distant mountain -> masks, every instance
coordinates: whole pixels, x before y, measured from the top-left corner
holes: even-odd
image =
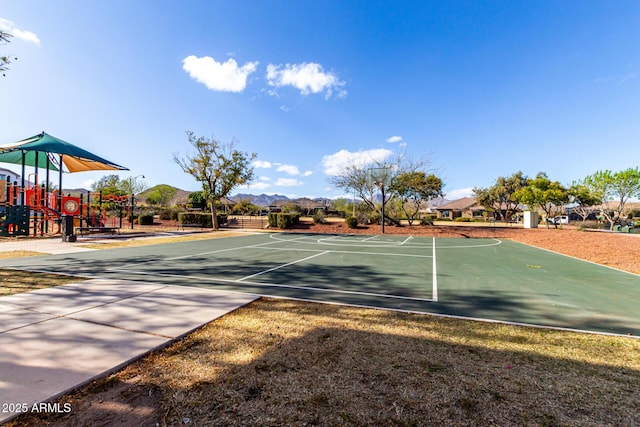
[[[186,205],[188,195],[192,192],[183,190],[176,187],[170,186],[176,190],[176,194],[175,195],[169,204],[169,206],[174,205]],[[140,201],[146,201],[147,196],[153,191],[163,184],[161,184],[150,188],[141,193],[136,195],[136,199]]]
[[[259,195],[243,194],[238,194],[228,198],[236,202],[247,199],[251,200],[251,203],[258,206],[268,206],[276,204],[279,202],[282,203],[291,201],[291,199],[286,196],[277,194],[271,195],[263,194]]]
[[[328,205],[333,200],[326,198],[316,198],[312,199],[304,197],[292,199],[286,196],[277,194],[271,195],[263,194],[259,195],[245,194],[238,194],[228,198],[236,202],[242,200],[249,199],[252,204],[263,207],[280,205],[291,202],[303,207],[316,207],[319,205]]]
[[[77,196],[81,195],[79,194],[86,195],[90,191],[84,188],[77,188],[75,189],[63,189],[63,194],[65,195],[70,194],[77,197]]]
[[[262,207],[281,205],[287,203],[294,203],[303,208],[311,208],[330,205],[333,200],[328,198],[315,198],[311,199],[305,197],[292,199],[284,195],[275,194],[271,195],[265,194],[256,195],[239,193],[228,198],[232,201],[237,202],[242,200],[249,199],[252,204]],[[185,205],[187,201],[187,197],[191,192],[174,187],[176,190],[176,194],[170,205]],[[86,195],[89,191],[80,187],[79,189],[65,189],[63,193],[77,196],[80,194]],[[135,196],[138,203],[145,203],[147,195],[157,187],[155,186]],[[450,201],[444,198],[440,198],[429,201],[428,205],[432,207],[437,207]],[[382,197],[378,195],[375,199],[379,203]]]
[[[450,200],[443,198],[438,198],[429,201],[429,205],[433,207],[437,207],[445,204],[450,202]]]

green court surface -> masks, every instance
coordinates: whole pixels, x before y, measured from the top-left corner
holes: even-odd
[[[510,241],[491,239],[456,239],[396,236],[326,235],[291,233],[272,233],[226,238],[10,260],[0,261],[0,267],[6,267],[71,274],[92,278],[112,278],[178,285],[205,287],[270,296],[447,315],[487,320],[635,336],[640,336],[640,276],[612,269]]]

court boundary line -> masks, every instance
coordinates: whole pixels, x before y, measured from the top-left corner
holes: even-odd
[[[438,302],[438,292],[437,275],[437,271],[436,252],[435,237],[433,237],[432,244],[433,242],[432,263],[432,297],[433,301]]]
[[[350,247],[374,248],[378,247],[385,248],[403,247],[413,249],[429,249],[431,245],[427,243],[423,244],[407,245],[408,242],[416,237],[411,235],[402,241],[372,242],[374,244],[361,244],[379,237],[378,235],[371,236],[365,239],[360,239],[353,241],[346,239],[342,241],[330,242],[328,241],[346,237],[342,235],[332,235],[326,238],[313,238],[319,235],[309,236],[305,236],[302,238],[290,239],[280,238],[278,233],[273,233],[268,236],[277,241],[284,242],[297,241],[305,244],[312,245],[341,246]],[[503,243],[503,241],[495,238],[487,237],[482,240],[493,240],[492,243],[473,245],[456,245],[439,247],[436,249],[471,249],[476,248],[497,246]],[[349,237],[355,237],[359,235],[346,235]],[[416,236],[418,237],[429,238],[425,236]],[[292,235],[290,232],[288,235]],[[303,239],[307,239],[305,242]]]
[[[639,340],[640,335],[626,334],[578,329],[566,327],[544,325],[485,318],[469,317],[448,314],[423,311],[409,310],[385,307],[381,307],[346,303],[330,301],[321,301],[310,299],[280,296],[259,295],[263,298],[284,299],[303,302],[333,305],[358,308],[379,310],[411,314],[431,316],[441,318],[470,321],[474,321],[493,324],[500,324],[510,326],[534,328],[585,334],[629,338]]]
[[[628,338],[637,340],[640,339],[640,335],[627,334],[570,328],[568,327],[553,326],[503,320],[463,316],[425,311],[409,310],[394,308],[360,304],[355,304],[331,301],[326,301],[293,297],[262,294],[235,290],[215,289],[219,292],[253,295],[262,298],[278,299],[340,306],[370,309],[430,316],[442,318],[472,321],[494,324],[501,324],[509,326],[523,327],[561,331],[594,335]],[[46,270],[10,267],[2,267],[11,270],[36,272],[52,274],[59,274],[61,273]],[[73,274],[65,274],[69,276],[87,280],[113,280],[107,278],[95,276],[84,276]],[[124,280],[146,284],[150,284],[148,281],[132,278]],[[193,287],[193,285],[183,285],[187,287]],[[432,301],[428,299],[422,299],[422,301]],[[143,276],[147,273],[139,273]],[[628,274],[636,275],[633,272]],[[250,282],[239,282],[242,283],[252,283]],[[182,285],[171,285],[174,286],[184,286]],[[627,273],[626,271],[618,270]],[[592,263],[596,265],[601,264]]]
[[[344,254],[367,255],[390,256],[404,257],[423,258],[431,258],[431,255],[406,254],[375,252],[347,251],[335,250],[328,250],[322,251],[322,249],[295,248],[283,248],[276,247],[268,249],[270,250],[307,252],[320,252],[333,253]]]
[[[239,282],[243,281],[246,279],[258,276],[289,266],[317,257],[327,254],[330,251],[325,251],[323,252],[317,253],[313,255],[287,263],[256,273],[244,277],[236,280]]]
[[[520,242],[513,240],[509,241],[520,244],[529,247],[565,257],[580,261],[597,266],[603,267],[608,269],[638,277],[640,278],[640,274],[624,270],[614,267],[603,264],[601,264],[591,261],[582,259],[571,255],[563,254],[563,253],[525,243]]]
[[[235,279],[229,279],[216,277],[186,276],[175,274],[146,272],[129,270],[130,273],[144,276],[155,277],[166,277],[187,279],[188,281],[195,280],[199,280],[207,282],[218,282],[253,286],[260,287],[270,287],[290,289],[296,289],[308,291],[315,291],[327,293],[370,296],[384,298],[416,301],[429,302],[435,302],[431,299],[388,294],[384,294],[369,292],[364,292],[336,289],[320,288],[296,285],[289,285],[266,282],[257,282]],[[268,298],[269,295],[263,294],[259,294]],[[193,283],[185,286],[195,286]],[[141,280],[138,282],[149,283]],[[131,278],[125,280],[136,280]],[[246,293],[253,293],[251,292],[243,292]]]

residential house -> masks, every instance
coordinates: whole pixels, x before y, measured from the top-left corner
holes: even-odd
[[[435,207],[436,214],[436,218],[447,218],[453,220],[458,217],[479,218],[483,218],[485,213],[485,208],[477,202],[475,198],[469,197],[465,197]]]
[[[19,181],[20,177],[20,175],[8,169],[0,168],[0,181],[5,181],[15,182]]]

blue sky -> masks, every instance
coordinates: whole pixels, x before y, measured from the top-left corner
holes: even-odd
[[[444,181],[448,199],[469,194],[469,188],[489,186],[498,178],[521,170],[532,177],[541,170],[565,185],[601,169],[622,170],[640,163],[640,3],[635,1],[424,1],[128,1],[1,0],[0,28],[15,35],[11,44],[0,46],[0,53],[19,57],[0,81],[2,104],[0,144],[10,143],[45,131],[131,169],[121,177],[144,175],[148,186],[165,183],[189,190],[199,190],[199,184],[176,165],[172,155],[191,153],[185,131],[227,142],[236,139],[238,149],[258,154],[253,185],[236,192],[335,198],[343,194],[329,185],[329,178],[345,163],[381,159],[403,151],[413,158],[429,158]],[[64,188],[86,185],[109,172],[65,174]]]

